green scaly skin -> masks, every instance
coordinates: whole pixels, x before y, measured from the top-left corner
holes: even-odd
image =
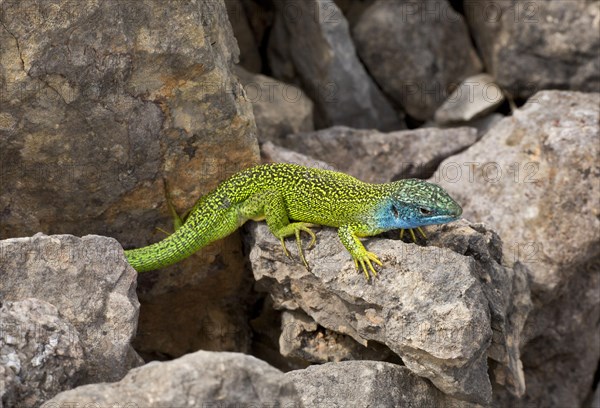
[[[148,271],[171,265],[186,258],[203,247],[232,233],[248,220],[266,220],[270,230],[281,241],[284,251],[289,256],[283,238],[295,235],[302,261],[307,265],[301,248],[300,231],[308,233],[312,239],[309,247],[313,245],[316,238],[310,227],[320,225],[338,228],[339,238],[352,257],[357,267],[361,267],[367,279],[376,274],[371,262],[382,265],[376,255],[366,250],[358,238],[375,235],[388,230],[418,228],[425,225],[446,223],[458,219],[463,210],[441,187],[424,181],[412,179],[382,184],[369,184],[343,173],[282,163],[257,166],[235,174],[195,204],[182,226],[166,239],[146,247],[124,251],[129,262],[138,272]]]

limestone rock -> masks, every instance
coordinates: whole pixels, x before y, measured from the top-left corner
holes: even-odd
[[[529,293],[524,271],[520,265],[512,269],[501,265],[502,247],[498,236],[481,225],[470,225],[465,221],[428,230],[429,239],[440,246],[422,247],[397,241],[374,238],[365,244],[369,250],[379,255],[384,264],[377,280],[367,283],[361,272],[357,272],[349,255],[332,229],[318,230],[316,247],[305,253],[311,270],[307,270],[299,261],[295,245],[288,245],[293,258],[285,258],[278,241],[263,224],[252,225],[253,243],[250,258],[258,288],[269,292],[279,310],[300,310],[326,329],[349,336],[365,347],[372,341],[384,345],[397,355],[412,372],[429,379],[443,392],[463,400],[484,404],[490,402],[492,389],[488,373],[488,358],[493,362],[491,367],[497,382],[516,394],[523,393],[523,376],[520,367],[519,347],[522,325],[529,309]]]
[[[432,118],[436,108],[443,103],[452,87],[457,85],[464,79],[481,71],[481,63],[471,43],[466,25],[461,15],[455,12],[446,0],[428,0],[420,2],[405,0],[379,0],[364,12],[353,30],[353,35],[359,55],[383,91],[413,117],[420,120]]]
[[[324,162],[294,151],[276,145],[270,142],[268,142],[261,145],[261,155],[264,163],[290,163],[310,167],[331,170],[336,170],[335,168]]]
[[[115,2],[57,0],[2,2],[0,16],[1,127],[8,129],[0,134],[0,237],[29,236],[41,230],[49,234],[99,234],[115,237],[127,248],[144,246],[165,237],[156,227],[172,231],[172,220],[166,201],[167,194],[180,213],[192,207],[196,200],[230,175],[260,161],[252,108],[232,70],[239,53],[223,1],[178,2],[172,3],[146,0]],[[246,350],[249,339],[243,314],[226,299],[244,298],[249,290],[243,270],[239,234],[209,248],[161,274],[148,273],[140,277],[140,299],[146,307],[142,307],[137,347],[152,358],[180,355],[199,348]],[[219,297],[219,301],[207,300],[207,292]],[[223,335],[236,330],[238,336]]]
[[[439,108],[435,111],[435,122],[441,125],[453,123],[462,123],[471,121],[476,118],[483,116],[497,108],[505,99],[502,91],[489,74],[479,74],[466,79],[453,91]]]
[[[358,128],[374,128],[384,130],[391,130],[404,128],[403,119],[394,109],[367,73],[358,58],[350,34],[347,21],[333,0],[311,0],[307,1],[283,0],[274,2],[277,12],[269,46],[269,60],[275,77],[285,82],[298,83],[315,104],[315,124],[317,128],[340,125]]]
[[[348,336],[320,327],[312,318],[301,311],[283,311],[281,321],[281,335],[279,339],[279,350],[284,357],[299,359],[312,363],[318,363],[335,362],[349,360],[384,360],[392,355],[389,349],[375,343],[365,347]]]
[[[158,407],[237,406],[260,406],[303,407],[292,380],[285,377],[282,372],[253,357],[236,353],[199,351],[169,362],[153,362],[133,370],[119,382],[88,385],[64,392],[47,402],[48,408],[65,404],[112,406],[125,402],[138,407]]]
[[[287,134],[312,131],[314,127],[313,122],[313,103],[300,89],[290,84],[286,84],[269,77],[258,74],[253,74],[240,67],[236,67],[235,72],[244,88],[247,98],[252,102],[254,115],[257,127],[259,141],[263,143],[269,141],[276,143]]]
[[[81,371],[81,382],[114,381],[119,380],[133,367],[142,362],[130,345],[136,331],[139,305],[135,291],[137,274],[124,260],[122,247],[114,239],[96,236],[76,237],[68,235],[45,236],[41,233],[29,238],[17,238],[0,241],[0,300],[17,302],[33,297],[54,306],[61,320],[76,328],[85,356],[85,363]],[[52,320],[52,312],[47,318]]]
[[[597,317],[600,312],[600,286],[599,247],[600,214],[598,205],[600,168],[598,159],[600,142],[600,95],[560,91],[544,91],[536,94],[522,107],[495,125],[476,145],[440,164],[440,171],[432,179],[440,184],[463,205],[464,217],[486,223],[497,230],[505,244],[505,263],[511,264],[517,261],[527,266],[535,306],[527,321],[522,341],[522,350],[527,387],[525,403],[556,406],[579,406],[589,391],[600,355],[600,322]]]
[[[482,406],[451,398],[439,391],[426,380],[416,375],[405,367],[389,363],[368,361],[347,361],[349,362],[331,363],[312,366],[306,369],[293,371],[286,373],[285,377],[293,381],[306,407],[424,407],[473,408]]]
[[[441,161],[473,144],[478,139],[475,128],[453,128],[449,129],[427,128],[384,133],[373,130],[361,130],[338,126],[313,132],[287,135],[281,142],[281,146],[303,154],[326,163],[336,169],[354,176],[364,181],[380,183],[402,178],[416,177],[421,178],[430,176]]]
[[[42,300],[30,298],[19,301],[4,301],[0,309],[0,406],[13,407],[36,407],[59,392],[75,387],[81,381],[86,363],[83,348],[77,331],[72,325],[61,318],[56,307]]]
[[[567,89],[575,91],[600,92],[600,61],[598,57],[600,50],[600,4],[596,1],[546,1],[540,2],[483,0],[464,2],[464,9],[472,34],[488,70],[500,86],[514,97],[527,98],[544,89]]]

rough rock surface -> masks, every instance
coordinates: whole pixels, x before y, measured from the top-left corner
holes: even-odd
[[[0,406],[13,407],[35,407],[60,392],[75,387],[81,379],[85,364],[83,348],[77,331],[72,325],[61,318],[56,307],[39,299],[30,298],[20,301],[4,301],[0,309]]]
[[[331,170],[336,170],[334,167],[324,162],[294,151],[276,145],[270,142],[268,142],[261,145],[261,155],[263,163],[291,163],[316,168]]]
[[[461,15],[455,12],[446,0],[428,0],[420,2],[405,0],[379,0],[364,12],[353,30],[353,35],[358,53],[379,85],[389,97],[402,106],[409,115],[420,120],[432,118],[436,108],[443,103],[452,87],[457,85],[464,79],[481,71],[481,63],[471,43],[466,25]]]
[[[499,106],[505,100],[503,92],[494,81],[493,77],[488,74],[480,74],[465,79],[448,97],[440,107],[436,110],[434,118],[436,123],[441,125],[455,123],[464,123],[485,115]]]
[[[464,10],[472,33],[490,74],[495,77],[497,83],[515,97],[526,98],[543,89],[567,89],[577,91],[600,92],[600,60],[598,56],[600,52],[600,3],[596,1],[544,1],[540,2],[484,0],[465,2]]]
[[[313,103],[299,88],[260,74],[253,74],[240,67],[236,67],[235,72],[244,88],[247,97],[252,103],[259,141],[263,143],[269,141],[277,143],[281,138],[290,133],[306,132],[314,130],[313,117]]]
[[[269,60],[275,77],[285,82],[298,83],[315,104],[315,126],[320,128],[336,125],[343,125],[356,128],[374,128],[382,130],[391,130],[404,128],[403,119],[395,110],[367,73],[358,58],[350,34],[347,21],[339,9],[332,0],[311,0],[305,1],[283,0],[274,2],[277,12],[269,46]]]
[[[0,300],[5,301],[19,301],[29,298],[35,298],[49,303],[57,309],[61,319],[75,327],[85,354],[85,363],[82,374],[83,382],[120,380],[131,367],[139,365],[141,361],[130,344],[136,330],[139,309],[139,305],[135,291],[137,274],[125,261],[121,246],[114,239],[96,236],[76,237],[68,235],[46,236],[41,233],[29,238],[17,238],[0,241]]]
[[[579,406],[589,391],[600,356],[600,293],[598,289],[600,282],[600,215],[598,206],[600,167],[598,159],[600,142],[600,95],[558,91],[544,91],[536,94],[521,108],[497,124],[476,144],[461,154],[452,157],[440,165],[440,171],[431,179],[438,182],[463,205],[465,218],[484,222],[497,230],[505,244],[505,261],[510,264],[516,260],[527,265],[532,286],[532,296],[535,306],[527,321],[523,341],[523,361],[526,374],[527,392],[524,402],[552,406]]]
[[[422,407],[473,408],[481,406],[451,398],[438,390],[428,381],[416,375],[405,367],[389,363],[368,361],[347,361],[349,362],[331,363],[312,366],[303,370],[292,371],[285,374],[286,378],[293,381],[306,407],[375,407],[379,408],[394,407]]]
[[[259,288],[269,292],[277,308],[285,310],[301,310],[324,328],[347,335],[365,347],[370,340],[381,343],[397,354],[411,371],[430,380],[442,391],[460,399],[484,404],[490,401],[492,388],[488,374],[488,357],[492,362],[491,368],[495,382],[518,394],[523,393],[523,377],[520,367],[519,345],[522,325],[529,309],[528,287],[521,264],[512,269],[501,266],[502,247],[498,236],[481,226],[461,222],[436,228],[427,234],[432,242],[439,243],[440,247],[422,247],[397,241],[374,239],[367,243],[367,248],[380,256],[385,265],[376,281],[367,284],[362,274],[354,269],[354,264],[332,229],[318,230],[316,247],[306,253],[310,272],[299,261],[295,245],[289,245],[292,259],[285,258],[278,241],[263,224],[252,225],[251,231],[255,240],[250,255],[253,271]]]
[[[281,140],[281,146],[301,153],[326,163],[338,170],[347,173],[367,182],[386,182],[397,179],[415,177],[421,178],[430,176],[442,160],[472,145],[477,139],[477,131],[473,128],[453,128],[449,129],[427,128],[384,133],[373,130],[360,130],[339,126],[308,133],[290,134]]]
[[[348,336],[321,327],[309,316],[299,310],[293,311],[283,311],[281,319],[281,334],[279,340],[279,349],[282,355],[287,358],[291,357],[313,363],[335,362],[349,360],[385,360],[393,354],[389,349],[376,343],[370,344],[366,347],[360,344]]]
[[[164,197],[168,194],[180,213],[192,207],[196,199],[233,173],[258,162],[259,153],[251,105],[231,69],[239,54],[223,1],[178,2],[81,0],[76,5],[70,0],[51,1],[5,1],[0,4],[0,128],[0,178],[3,182],[0,197],[0,237],[29,236],[39,231],[51,234],[69,233],[81,236],[92,233],[115,237],[126,247],[142,246],[165,238],[155,227],[172,230],[172,220]],[[239,235],[204,250],[165,273],[142,275],[139,287],[142,304],[137,347],[153,357],[175,356],[200,348],[244,350],[248,341],[243,313],[227,299],[243,298],[248,287],[244,280]],[[237,336],[206,334],[207,321],[220,332],[237,332]],[[219,301],[203,302],[208,292],[219,296]],[[215,270],[230,277],[228,281],[216,277]]]
[[[122,406],[125,402],[136,407],[167,407],[260,406],[303,407],[292,381],[284,376],[282,372],[253,357],[236,353],[199,351],[169,362],[153,362],[129,372],[127,376],[117,383],[87,385],[60,394],[45,404],[47,408],[69,404],[109,406]]]

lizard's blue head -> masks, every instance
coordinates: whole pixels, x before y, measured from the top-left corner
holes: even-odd
[[[447,192],[438,185],[415,179],[407,179],[391,183],[385,186],[392,186],[391,192],[378,209],[376,218],[379,228],[386,230],[397,229],[406,229],[435,224],[443,224],[459,219],[462,213],[462,209],[459,204],[450,197]]]

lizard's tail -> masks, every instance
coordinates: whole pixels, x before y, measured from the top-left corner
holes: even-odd
[[[184,223],[177,231],[165,239],[152,245],[136,249],[126,250],[125,255],[131,266],[139,272],[143,272],[157,269],[171,265],[180,261],[188,257],[200,249],[207,244],[193,229],[190,223]]]
[[[145,247],[125,251],[125,255],[129,263],[139,272],[149,271],[168,266],[178,262],[188,257],[203,247],[234,232],[243,222],[239,217],[236,207],[231,205],[226,207],[220,204],[223,200],[218,197],[213,200],[214,196],[210,195],[200,199],[188,216],[184,224],[171,235],[160,242]]]

